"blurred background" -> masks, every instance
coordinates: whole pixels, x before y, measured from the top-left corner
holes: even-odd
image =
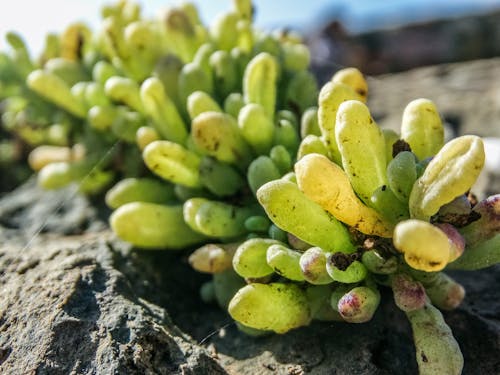
[[[383,2],[368,0],[314,0],[305,2],[301,0],[255,0],[255,22],[261,28],[289,28],[300,31],[307,39],[313,53],[315,67],[319,73],[329,74],[337,66],[355,66],[370,75],[406,70],[418,66],[483,58],[500,55],[500,0],[387,0]],[[12,2],[3,2],[0,6],[0,36],[9,30],[16,30],[24,36],[34,54],[41,50],[45,34],[50,31],[61,32],[70,21],[83,21],[93,28],[98,28],[100,20],[100,9],[102,5],[111,2],[102,0],[47,0],[43,1],[17,0]],[[230,0],[196,0],[196,4],[203,19],[207,24],[230,6]],[[177,0],[150,0],[141,2],[144,15],[151,17],[167,6],[178,4]],[[0,40],[0,51],[5,48],[5,40]]]

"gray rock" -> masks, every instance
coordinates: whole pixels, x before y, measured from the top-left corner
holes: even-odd
[[[0,224],[3,230],[13,229],[17,236],[22,235],[29,237],[37,234],[46,232],[67,235],[79,234],[85,232],[99,231],[106,228],[106,223],[100,219],[98,209],[90,204],[89,199],[77,193],[77,186],[71,186],[58,190],[44,191],[36,187],[36,178],[32,177],[25,183],[16,189],[15,192],[6,194],[0,201]]]
[[[201,347],[174,325],[164,309],[142,298],[140,283],[148,284],[145,275],[139,275],[124,255],[127,250],[116,248],[107,231],[95,234],[53,239],[40,238],[23,250],[14,244],[1,246],[0,255],[0,288],[2,295],[0,302],[0,373],[5,374],[157,374],[216,374],[224,372],[214,359]],[[136,279],[128,279],[134,272]]]
[[[208,352],[175,326],[165,309],[156,305],[144,297],[156,295],[158,286],[151,282],[150,273],[146,270],[148,257],[138,260],[129,246],[114,239],[87,199],[74,193],[72,187],[57,192],[40,190],[32,180],[0,200],[0,236],[3,240],[0,250],[0,374],[36,373],[41,374],[214,374],[225,373]]]

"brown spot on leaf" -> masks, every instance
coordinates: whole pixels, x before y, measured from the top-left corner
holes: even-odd
[[[420,354],[422,361],[423,362],[427,363],[428,361],[428,359],[424,352],[421,352]]]
[[[331,255],[328,259],[328,260],[331,264],[337,268],[342,271],[344,271],[350,266],[353,261],[357,259],[357,255],[355,254],[347,254],[339,252],[331,254]]]
[[[400,139],[393,143],[392,148],[392,154],[393,158],[401,152],[406,151],[410,151],[411,153],[411,146],[405,141],[401,139]]]

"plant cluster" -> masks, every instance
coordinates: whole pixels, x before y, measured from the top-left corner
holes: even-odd
[[[102,8],[102,28],[94,32],[81,23],[72,24],[60,35],[48,34],[44,51],[35,62],[20,37],[12,32],[6,36],[12,50],[0,55],[0,82],[4,127],[32,147],[28,160],[43,188],[54,189],[76,182],[84,194],[105,194],[106,204],[111,208],[110,225],[117,236],[141,249],[183,249],[197,247],[188,260],[194,269],[214,276],[200,288],[204,301],[216,300],[233,317],[242,331],[252,335],[283,333],[316,320],[361,323],[370,321],[380,302],[380,287],[392,290],[395,304],[407,315],[413,330],[420,374],[460,374],[464,358],[440,311],[457,308],[465,296],[464,288],[446,274],[446,269],[478,269],[500,262],[499,194],[478,202],[470,190],[483,167],[485,155],[481,138],[468,134],[445,143],[443,126],[436,106],[428,99],[415,99],[404,110],[400,133],[379,128],[366,105],[368,86],[362,74],[355,68],[340,69],[320,90],[309,68],[310,53],[299,37],[291,32],[269,32],[258,30],[252,25],[253,9],[249,0],[233,0],[233,8],[205,27],[193,5],[188,3],[167,10],[157,19],[142,18],[138,4],[124,1]]]

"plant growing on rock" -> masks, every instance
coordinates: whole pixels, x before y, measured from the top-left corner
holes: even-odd
[[[106,192],[105,201],[112,210],[110,226],[119,237],[139,248],[178,249],[200,246],[188,259],[195,270],[213,274],[213,280],[202,287],[202,299],[214,299],[232,315],[241,330],[252,335],[283,333],[316,320],[361,323],[371,320],[381,300],[380,288],[391,288],[395,304],[405,313],[412,325],[420,374],[459,374],[464,364],[460,349],[439,311],[458,307],[466,291],[445,273],[446,269],[478,269],[500,262],[499,195],[477,202],[469,191],[484,164],[482,139],[468,134],[445,143],[441,119],[432,101],[421,99],[410,102],[404,112],[400,134],[379,129],[366,106],[368,87],[362,74],[354,68],[340,69],[320,91],[309,68],[309,51],[294,33],[265,33],[252,26],[252,7],[250,1],[234,0],[232,10],[220,16],[211,27],[204,27],[191,3],[168,10],[160,20],[142,19],[138,5],[125,1],[104,8],[102,30],[94,32],[82,24],[71,24],[61,36],[50,35],[39,61],[33,62],[17,34],[8,34],[11,54],[0,55],[0,80],[6,88],[4,126],[34,147],[28,160],[44,188],[58,188],[76,181],[84,193],[95,194]]]
[[[292,173],[263,184],[255,194],[273,225],[287,233],[279,238],[254,237],[232,245],[213,244],[202,247],[190,256],[194,269],[214,274],[213,286],[217,300],[226,308],[243,330],[252,334],[281,333],[308,324],[315,319],[363,323],[371,319],[380,301],[380,288],[392,288],[395,303],[407,316],[412,326],[420,374],[460,374],[463,366],[463,358],[459,347],[439,310],[455,309],[465,297],[464,288],[445,273],[446,269],[478,269],[499,263],[498,196],[490,197],[478,203],[470,191],[483,166],[485,157],[481,138],[471,135],[463,136],[444,143],[442,122],[433,102],[425,99],[412,100],[404,111],[400,135],[382,131],[374,121],[359,92],[360,85],[366,93],[366,82],[352,79],[347,84],[338,81],[348,70],[343,70],[323,87],[319,95],[318,123],[320,132],[304,132]],[[219,281],[231,272],[231,267],[240,277],[228,285]]]

